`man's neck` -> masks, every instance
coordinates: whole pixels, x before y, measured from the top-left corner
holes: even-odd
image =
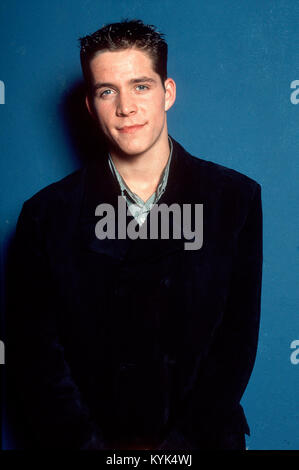
[[[136,156],[121,156],[112,151],[110,154],[115,166],[131,191],[138,195],[141,199],[145,201],[155,192],[163,171],[167,163],[170,152],[169,140],[167,135],[167,139],[157,148],[154,147],[147,152]]]

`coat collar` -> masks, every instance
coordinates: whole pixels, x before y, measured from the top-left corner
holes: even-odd
[[[117,217],[117,208],[118,196],[121,196],[121,191],[109,167],[108,159],[108,155],[104,153],[95,161],[88,166],[85,170],[83,198],[81,209],[79,225],[80,225],[80,235],[82,246],[87,250],[106,255],[118,260],[122,260],[126,258],[135,259],[143,259],[160,257],[178,250],[184,249],[185,238],[178,239],[160,240],[144,240],[116,239],[112,240],[108,239],[100,240],[95,236],[95,226],[100,218],[95,215],[95,210],[98,205],[105,203],[113,206]],[[166,190],[159,200],[159,204],[163,203],[169,205],[174,203],[183,204],[192,202],[193,177],[192,170],[192,157],[184,150],[182,146],[173,139],[173,153],[169,171],[168,181]],[[128,217],[128,221],[133,220]],[[148,217],[146,223],[148,224]]]

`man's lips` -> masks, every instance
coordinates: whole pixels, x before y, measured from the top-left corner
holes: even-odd
[[[128,133],[130,134],[135,132],[143,127],[144,127],[145,124],[136,124],[138,125],[127,126],[121,127],[123,128],[118,128],[118,131],[121,133]]]

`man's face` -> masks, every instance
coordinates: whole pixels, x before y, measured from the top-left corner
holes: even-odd
[[[89,111],[98,122],[102,130],[108,139],[110,146],[115,152],[127,155],[141,155],[154,148],[158,150],[168,138],[166,119],[166,112],[175,101],[175,82],[170,78],[166,80],[164,89],[159,75],[154,71],[151,58],[143,51],[133,48],[114,52],[107,51],[99,53],[90,63],[90,68],[92,80],[92,97],[85,100]]]

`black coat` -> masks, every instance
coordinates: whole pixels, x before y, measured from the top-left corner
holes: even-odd
[[[195,251],[184,251],[184,240],[99,240],[95,235],[95,207],[102,202],[116,205],[120,191],[103,156],[92,164],[43,189],[24,203],[17,225],[16,260],[11,282],[13,297],[7,320],[6,372],[15,382],[23,403],[29,426],[36,440],[34,446],[44,448],[156,448],[164,441],[164,448],[217,448],[220,435],[250,432],[240,402],[252,371],[256,354],[259,327],[262,260],[262,218],[260,185],[243,174],[211,162],[193,157],[174,141],[174,147],[167,188],[159,203],[203,204],[203,247]]]

